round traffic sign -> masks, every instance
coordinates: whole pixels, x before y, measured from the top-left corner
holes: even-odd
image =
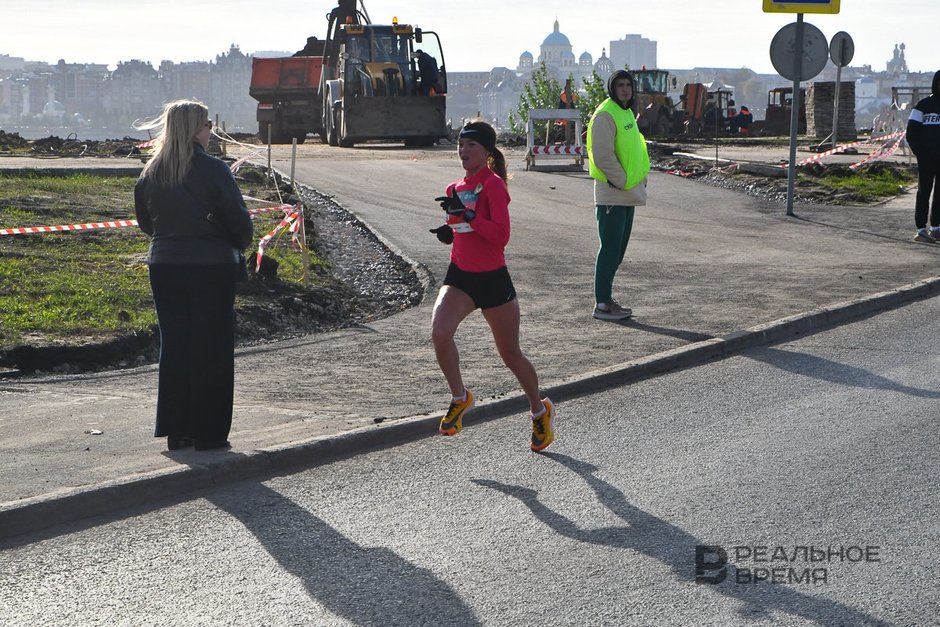
[[[803,23],[803,33],[799,69],[796,76],[795,60],[798,48],[797,41],[797,23],[791,23],[780,29],[773,38],[770,49],[770,57],[775,70],[784,78],[794,81],[801,81],[808,80],[818,75],[825,66],[828,58],[828,47],[824,34],[814,25],[807,23]]]
[[[833,36],[829,45],[829,55],[831,59],[837,66],[842,67],[848,66],[854,56],[854,42],[850,35],[844,31],[840,31]]]

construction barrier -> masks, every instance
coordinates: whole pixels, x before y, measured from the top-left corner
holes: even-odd
[[[583,169],[584,157],[584,149],[581,139],[583,126],[579,109],[532,109],[528,111],[527,132],[526,170],[536,169],[536,156],[547,157],[574,157],[574,166],[579,169]],[[547,145],[536,145],[535,136],[534,120],[561,120],[568,124],[574,123],[574,144]]]

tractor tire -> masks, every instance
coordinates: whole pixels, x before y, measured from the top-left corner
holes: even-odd
[[[671,129],[671,121],[668,115],[665,111],[661,111],[658,116],[652,128],[653,136],[664,137],[669,136]]]
[[[282,144],[291,142],[290,134],[284,130],[282,126],[276,122],[270,123],[259,123],[259,135],[262,143],[267,144],[269,137],[269,132],[268,128],[270,125],[270,140],[272,144]]]
[[[404,140],[404,145],[407,147],[431,147],[435,145],[437,141],[437,138],[428,136],[430,137],[419,137],[411,138]]]
[[[326,117],[326,131],[327,143],[331,146],[338,146],[337,126],[336,122],[337,110],[333,109]]]
[[[353,142],[346,137],[342,131],[341,124],[342,107],[337,107],[335,111],[335,120],[334,125],[336,128],[336,132],[338,139],[338,146],[341,147],[348,148],[353,146]]]

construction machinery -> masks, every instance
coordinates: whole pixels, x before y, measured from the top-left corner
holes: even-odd
[[[281,58],[253,58],[249,94],[258,101],[257,116],[260,138],[264,141],[270,140],[273,144],[290,143],[295,137],[298,143],[303,143],[308,133],[318,133],[325,139],[323,132],[320,87],[323,56],[300,56]]]
[[[780,87],[769,90],[766,111],[764,120],[755,122],[752,126],[752,134],[765,135],[789,135],[790,129],[793,87]],[[800,88],[800,106],[798,114],[798,134],[806,134],[806,88]]]
[[[409,145],[429,145],[448,134],[446,119],[446,73],[440,40],[436,33],[398,22],[395,17],[389,25],[373,25],[360,0],[339,0],[337,5],[327,16],[328,25],[326,40],[309,39],[306,47],[292,58],[254,59],[249,94],[258,101],[257,118],[262,139],[271,138],[272,143],[302,142],[307,133],[318,133],[323,142],[343,146],[371,140],[402,141]]]
[[[664,70],[643,68],[633,72],[635,84],[634,91],[638,111],[637,122],[639,129],[644,135],[661,136],[672,135],[679,128],[674,124],[676,107],[674,102],[667,92],[676,87],[676,78],[670,76],[668,71]]]
[[[680,101],[681,107],[676,114],[677,126],[683,134],[693,136],[721,134],[727,133],[729,118],[733,113],[733,88],[716,81],[707,86],[702,83],[688,83],[683,87],[683,91]]]

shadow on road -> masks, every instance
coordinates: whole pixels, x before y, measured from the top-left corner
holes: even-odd
[[[875,374],[867,370],[805,353],[771,348],[760,348],[745,352],[743,356],[795,374],[801,375],[844,386],[897,392],[916,397],[932,399],[940,398],[940,391],[921,389],[905,385]]]
[[[518,499],[543,523],[558,534],[577,541],[622,549],[631,549],[657,560],[670,567],[681,582],[692,584],[695,578],[695,547],[708,544],[677,527],[632,505],[619,489],[597,477],[598,467],[563,454],[547,452],[543,456],[564,466],[582,478],[594,492],[600,503],[625,522],[625,526],[583,530],[566,517],[541,503],[535,490],[491,480],[471,479],[476,484],[496,490]],[[710,586],[712,590],[742,603],[739,613],[747,620],[772,620],[771,611],[779,611],[821,624],[860,625],[887,625],[865,613],[835,601],[800,593],[783,584],[736,584],[730,576],[724,583]]]
[[[207,497],[211,502],[237,519],[256,537],[264,548],[285,570],[301,581],[313,599],[335,614],[357,625],[449,625],[472,626],[482,624],[449,585],[424,568],[416,566],[389,549],[365,547],[353,542],[317,516],[265,485],[257,483]]]
[[[844,225],[827,223],[822,221],[798,215],[792,216],[795,220],[804,222],[808,224],[830,228],[841,231],[844,231],[888,240],[894,242],[898,242],[907,244],[911,242],[910,237],[899,237],[873,231],[849,227]]]
[[[672,337],[692,343],[711,339],[715,336],[697,332],[651,325],[640,322],[634,318],[627,319],[613,322],[622,326],[666,336]]]

